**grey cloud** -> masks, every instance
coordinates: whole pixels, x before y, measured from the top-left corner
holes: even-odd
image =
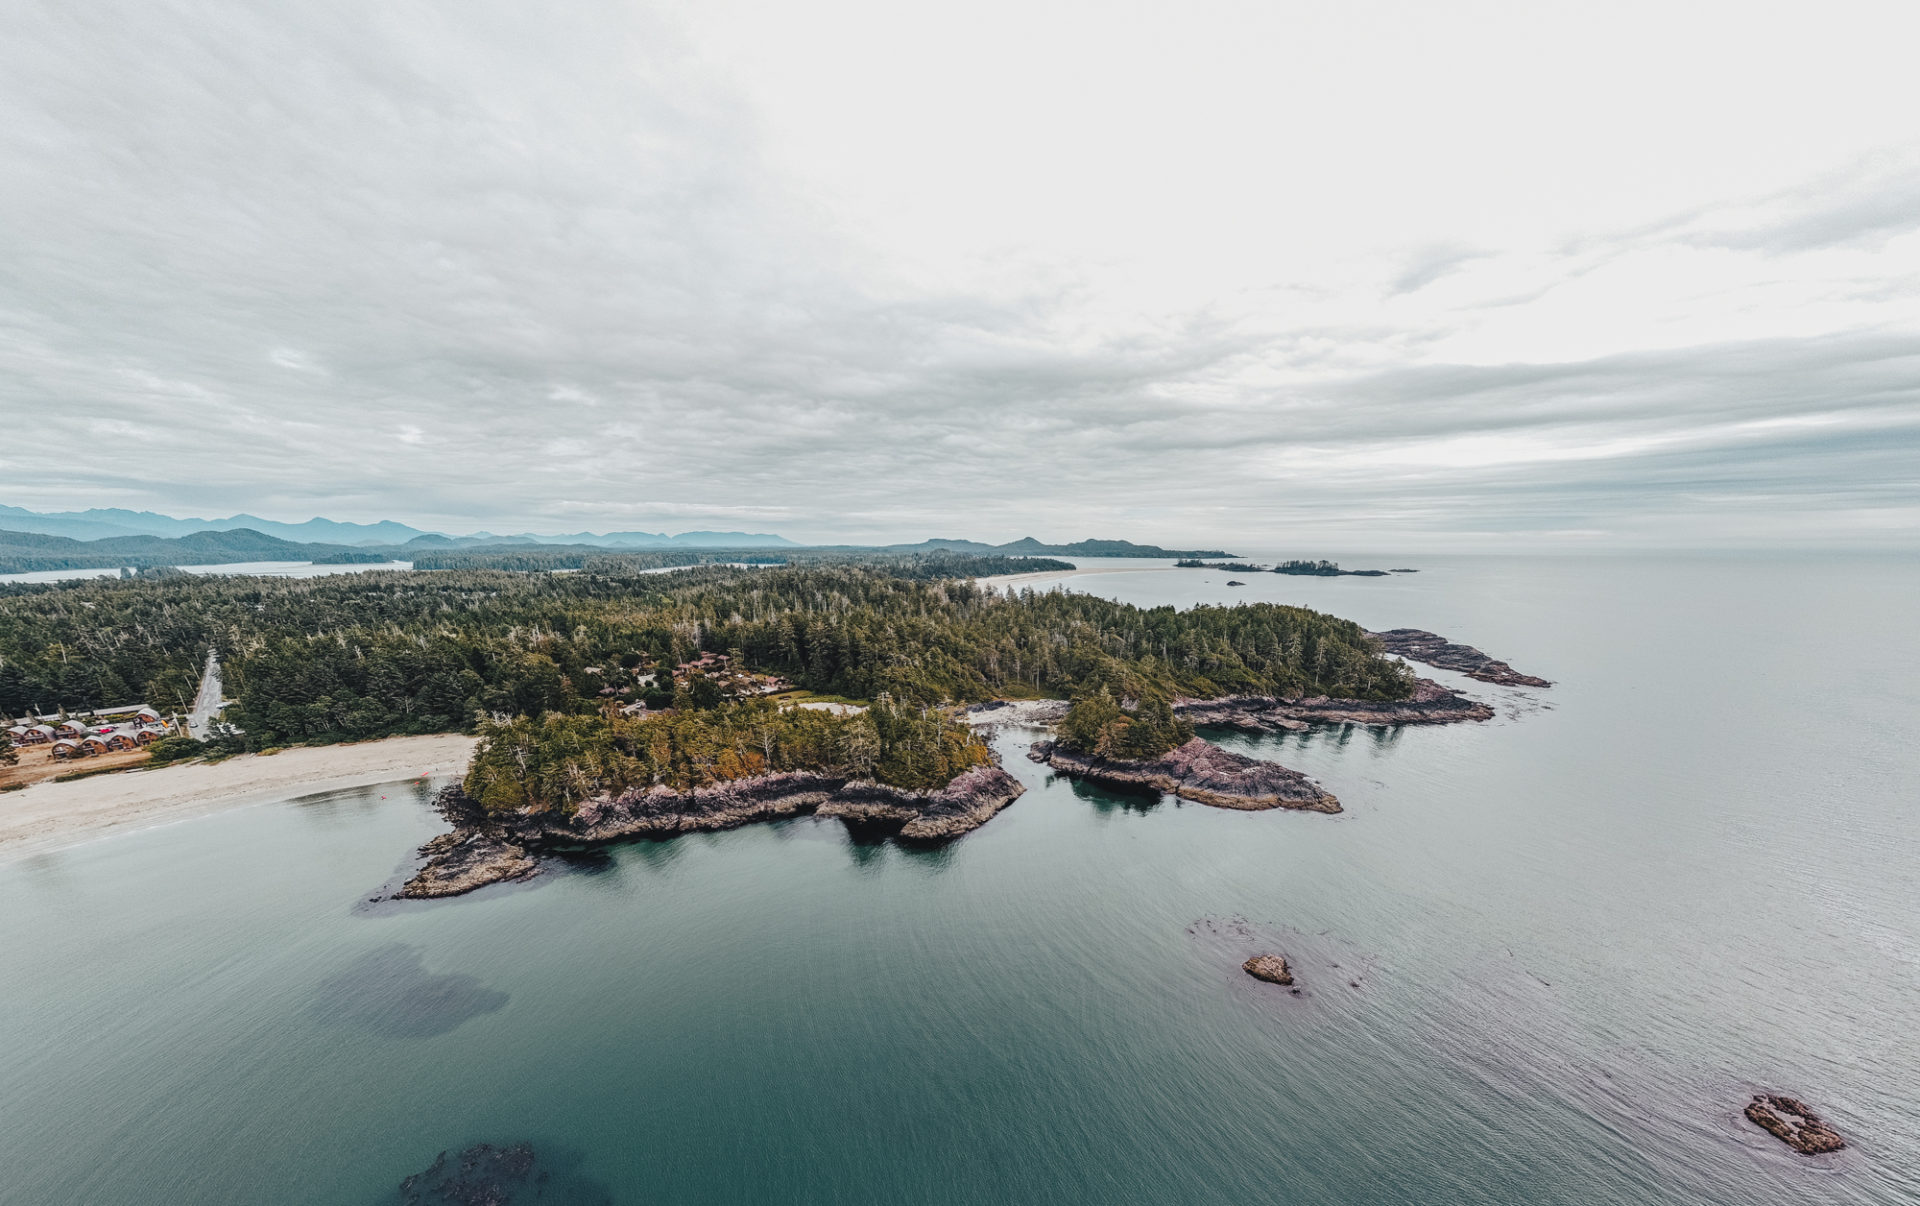
[[[1920,170],[1880,171],[1864,169],[1823,179],[1810,188],[1782,195],[1772,200],[1786,214],[1750,227],[1718,228],[1711,224],[1687,237],[1696,245],[1758,250],[1770,254],[1783,254],[1836,247],[1875,247],[1892,238],[1920,229]]]
[[[1637,353],[1572,364],[1448,365],[1356,372],[1343,348],[1389,349],[1418,361],[1437,332],[1358,325],[1262,330],[1210,313],[1172,314],[1071,338],[1085,283],[1052,276],[1021,297],[993,299],[902,283],[768,168],[749,116],[683,67],[673,33],[623,5],[327,4],[272,10],[176,2],[22,7],[0,45],[0,155],[0,412],[63,417],[0,447],[0,476],[26,505],[137,505],[178,511],[394,519],[465,529],[648,527],[686,517],[776,516],[796,539],[1051,535],[1219,541],[1277,522],[1421,535],[1603,527],[1696,509],[1699,491],[1754,494],[1742,511],[1914,505],[1915,335],[1862,334]],[[1342,474],[1289,454],[1379,449],[1463,435],[1517,435],[1569,446],[1620,438],[1664,438],[1654,450],[1599,459]],[[1443,244],[1410,259],[1394,288],[1418,291],[1480,253]],[[1757,436],[1740,425],[1804,415],[1834,415],[1836,427]]]
[[[1397,295],[1416,292],[1430,284],[1458,270],[1468,263],[1489,256],[1489,252],[1462,244],[1444,244],[1423,249],[1410,257],[1399,277],[1391,284],[1390,293]]]

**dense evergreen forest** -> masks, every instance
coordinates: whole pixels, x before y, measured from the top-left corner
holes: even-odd
[[[705,566],[664,574],[582,572],[562,575],[490,571],[376,572],[307,579],[195,577],[0,586],[0,713],[83,709],[140,700],[165,710],[186,708],[209,645],[221,651],[232,720],[253,747],[474,728],[477,718],[593,714],[633,698],[672,703],[656,670],[712,650],[815,691],[915,706],[1021,696],[1067,697],[1105,686],[1115,698],[1314,693],[1373,699],[1405,698],[1414,678],[1353,623],[1307,609],[1272,605],[1142,609],[1076,593],[997,595],[953,576],[1005,559],[932,559],[909,565],[832,565],[757,569]]]
[[[464,785],[467,794],[491,812],[529,808],[570,810],[591,796],[661,785],[681,791],[771,772],[802,770],[872,780],[914,790],[936,789],[967,769],[990,761],[988,748],[971,727],[932,709],[897,705],[884,699],[866,711],[844,716],[814,709],[784,708],[764,699],[637,718],[556,713],[481,723],[482,739]]]
[[[1154,695],[1129,708],[1116,700],[1104,685],[1094,691],[1076,696],[1058,727],[1060,744],[1069,749],[1105,758],[1128,759],[1151,759],[1178,747],[1194,737],[1193,726],[1175,716],[1168,700]]]

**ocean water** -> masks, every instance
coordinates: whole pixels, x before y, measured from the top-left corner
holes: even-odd
[[[294,578],[306,578],[346,573],[411,570],[411,561],[339,564],[298,561],[259,561],[210,565],[193,565],[177,567],[188,573],[216,576],[241,575]],[[43,583],[98,578],[120,577],[120,569],[71,569],[0,574],[0,582],[32,582]]]
[[[1386,559],[1420,575],[1323,580],[1148,569],[1076,577],[1069,585],[1147,604],[1258,598],[1313,604],[1379,627],[1430,627],[1556,682],[1540,692],[1467,685],[1500,710],[1486,725],[1221,739],[1315,775],[1344,801],[1343,814],[1239,813],[1058,781],[1021,755],[1034,734],[1005,730],[995,740],[1028,794],[977,833],[936,852],[854,840],[838,823],[806,820],[620,848],[532,883],[436,904],[367,904],[437,826],[421,784],[294,798],[0,866],[0,1203],[379,1203],[447,1148],[529,1140],[557,1177],[547,1200],[641,1203],[1909,1203],[1920,1199],[1920,647],[1913,622],[1920,567],[1913,559]],[[1854,1142],[1836,1157],[1798,1158],[1738,1117],[1757,1088],[1805,1096]],[[1305,991],[1298,998],[1243,976],[1239,961],[1266,949],[1290,955]]]

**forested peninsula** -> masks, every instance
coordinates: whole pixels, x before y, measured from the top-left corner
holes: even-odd
[[[762,568],[704,565],[662,575],[615,562],[564,575],[496,571],[382,572],[307,579],[179,577],[0,587],[0,712],[82,710],[138,696],[170,706],[189,698],[209,647],[224,662],[228,731],[178,756],[448,731],[477,732],[483,740],[463,781],[440,799],[455,831],[426,848],[427,864],[401,894],[444,895],[532,872],[544,847],[656,836],[814,812],[883,828],[904,840],[944,840],[982,824],[1021,793],[962,714],[962,705],[1001,699],[1074,699],[1057,765],[1114,777],[1121,762],[1159,760],[1181,794],[1228,806],[1339,809],[1333,798],[1292,772],[1238,758],[1193,737],[1187,716],[1197,701],[1246,701],[1310,711],[1329,702],[1401,724],[1444,701],[1480,708],[1417,677],[1357,624],[1308,609],[1270,604],[1141,608],[1079,593],[995,593],[971,577],[1026,566],[1009,558],[959,555]]]
[[[185,706],[210,646],[221,652],[232,721],[248,748],[472,729],[478,716],[592,715],[612,700],[670,707],[674,690],[659,673],[711,651],[818,693],[926,705],[1030,697],[1064,698],[1101,683],[1123,696],[1321,695],[1368,700],[1408,699],[1416,679],[1405,664],[1386,656],[1358,624],[1308,609],[1268,604],[1143,609],[1083,594],[999,594],[919,564],[906,573],[881,564],[756,569],[704,566],[671,573],[522,574],[494,571],[378,572],[309,579],[206,577],[0,585],[0,713],[79,711],[143,698],[161,708]]]

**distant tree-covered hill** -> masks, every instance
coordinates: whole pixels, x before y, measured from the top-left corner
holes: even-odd
[[[385,552],[337,545],[292,542],[247,529],[205,531],[174,538],[143,535],[113,537],[84,541],[61,536],[0,531],[0,573],[9,573],[170,565],[228,564],[253,561],[311,561],[338,564],[378,563],[389,559]]]

